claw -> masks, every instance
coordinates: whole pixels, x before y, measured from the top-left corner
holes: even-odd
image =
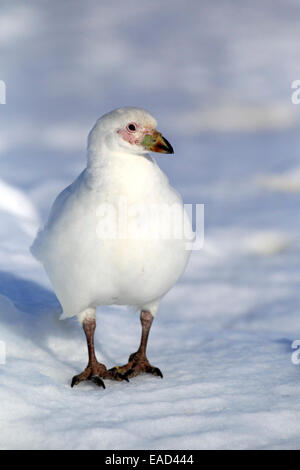
[[[163,378],[163,375],[159,368],[155,367],[156,368],[153,368],[152,374],[160,377]]]
[[[74,376],[72,379],[71,386],[72,388],[79,383],[80,383],[80,379],[79,381],[78,376]]]
[[[120,374],[119,372],[118,376],[122,379],[120,380],[124,380],[128,382],[129,382],[129,380],[126,372],[126,374]]]
[[[123,374],[124,373],[119,372],[119,367],[116,366],[108,370],[108,371],[112,376],[115,380],[119,380],[121,381],[125,380],[125,381],[129,382],[128,375],[127,373]]]
[[[130,378],[130,375],[134,373],[134,370],[131,368],[129,369],[125,372],[124,377],[127,378],[125,379],[129,381],[128,378],[129,376]]]
[[[145,372],[150,373],[156,376],[163,378],[163,375],[159,368],[151,366],[147,366]]]
[[[104,383],[102,379],[98,376],[94,375],[95,376],[91,376],[90,380],[94,383],[100,387],[106,388]]]
[[[133,363],[130,368],[129,362],[127,365],[120,368],[115,367],[109,371],[112,371],[115,375],[117,370],[123,370],[126,368],[124,367],[129,367],[124,373],[119,373],[121,376],[123,380],[127,380],[140,374],[141,373],[149,373],[155,376],[157,376],[163,378],[163,375],[159,368],[151,366],[149,363],[147,364]]]

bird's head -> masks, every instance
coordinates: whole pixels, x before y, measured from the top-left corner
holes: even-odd
[[[150,151],[165,154],[173,154],[174,152],[171,145],[156,128],[157,123],[150,113],[142,109],[133,107],[123,107],[115,110],[105,115],[99,119],[90,133],[89,138],[89,149],[93,148],[95,150],[103,145],[112,151],[129,153],[134,154],[144,154]]]

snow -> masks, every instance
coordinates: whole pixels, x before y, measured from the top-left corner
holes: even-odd
[[[149,0],[105,3],[94,0],[57,2],[19,2],[12,0],[3,2],[0,30],[2,49],[1,80],[6,81],[6,105],[0,105],[1,132],[0,153],[0,342],[5,342],[6,362],[0,365],[0,448],[5,449],[300,449],[300,367],[292,362],[292,341],[300,339],[299,264],[300,259],[299,228],[299,107],[291,103],[291,81],[298,79],[299,5],[295,0],[237,3],[231,0],[201,4],[195,0],[184,10],[180,1],[153,2]],[[71,389],[69,380],[86,366],[87,355],[84,337],[77,320],[59,321],[60,308],[43,269],[28,252],[39,221],[45,220],[55,195],[76,177],[85,165],[86,136],[99,115],[123,104],[148,108],[158,121],[158,126],[175,148],[175,157],[158,157],[158,162],[187,203],[205,203],[205,249],[193,253],[186,274],[163,301],[151,331],[148,354],[152,363],[163,371],[164,379],[141,375],[126,383],[107,382],[105,391],[86,383]],[[124,308],[100,308],[97,316],[96,345],[99,358],[109,366],[123,363],[137,347],[140,334],[139,318]]]

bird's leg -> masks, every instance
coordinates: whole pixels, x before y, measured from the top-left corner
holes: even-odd
[[[110,369],[111,373],[115,370],[117,371],[126,377],[132,377],[144,372],[163,377],[162,373],[157,367],[153,367],[149,362],[146,355],[146,351],[148,339],[149,334],[153,320],[153,317],[151,313],[145,310],[142,310],[140,316],[141,323],[142,327],[142,332],[140,345],[137,351],[131,354],[127,364],[123,366]]]
[[[96,320],[93,318],[88,318],[83,321],[83,327],[85,334],[87,342],[88,354],[88,364],[84,371],[80,374],[73,377],[71,384],[71,388],[81,382],[81,381],[90,380],[99,386],[105,387],[104,383],[102,378],[106,378],[118,380],[129,380],[117,371],[113,373],[107,370],[106,366],[103,364],[98,362],[96,357],[94,345],[94,334],[96,327]]]

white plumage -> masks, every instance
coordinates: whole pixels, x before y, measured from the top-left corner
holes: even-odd
[[[169,184],[166,177],[154,160],[146,154],[131,148],[130,144],[123,143],[117,134],[111,133],[129,122],[141,122],[146,126],[155,126],[155,121],[146,111],[134,108],[115,110],[98,121],[89,136],[88,155],[88,165],[78,178],[57,197],[44,230],[40,231],[32,247],[32,252],[43,264],[63,308],[63,318],[79,314],[86,308],[113,304],[132,305],[142,309],[151,304],[150,311],[155,314],[159,301],[174,284],[185,268],[189,255],[185,240],[148,240],[130,239],[102,240],[98,235],[101,218],[101,204],[111,204],[118,211],[120,198],[129,205],[145,203],[145,205],[182,203],[179,195]],[[133,216],[129,224],[133,226]]]
[[[72,184],[59,194],[53,206],[47,224],[39,233],[32,247],[32,252],[43,264],[63,309],[62,319],[77,315],[82,322],[86,319],[93,318],[97,305],[126,305],[148,311],[155,317],[160,300],[176,282],[186,266],[190,253],[186,246],[186,237],[136,237],[136,231],[144,224],[154,230],[162,222],[153,207],[167,207],[166,222],[174,204],[181,208],[181,214],[171,219],[172,231],[185,228],[185,232],[190,236],[191,227],[178,193],[170,186],[167,178],[148,152],[153,149],[162,153],[173,153],[172,147],[156,130],[156,120],[147,112],[138,108],[120,108],[99,119],[89,134],[87,167]],[[117,226],[117,232],[111,236],[103,236],[103,226],[109,221],[117,221],[123,206],[127,207],[126,236],[119,237],[120,221]],[[151,209],[143,220],[139,216],[137,208],[141,206]]]

